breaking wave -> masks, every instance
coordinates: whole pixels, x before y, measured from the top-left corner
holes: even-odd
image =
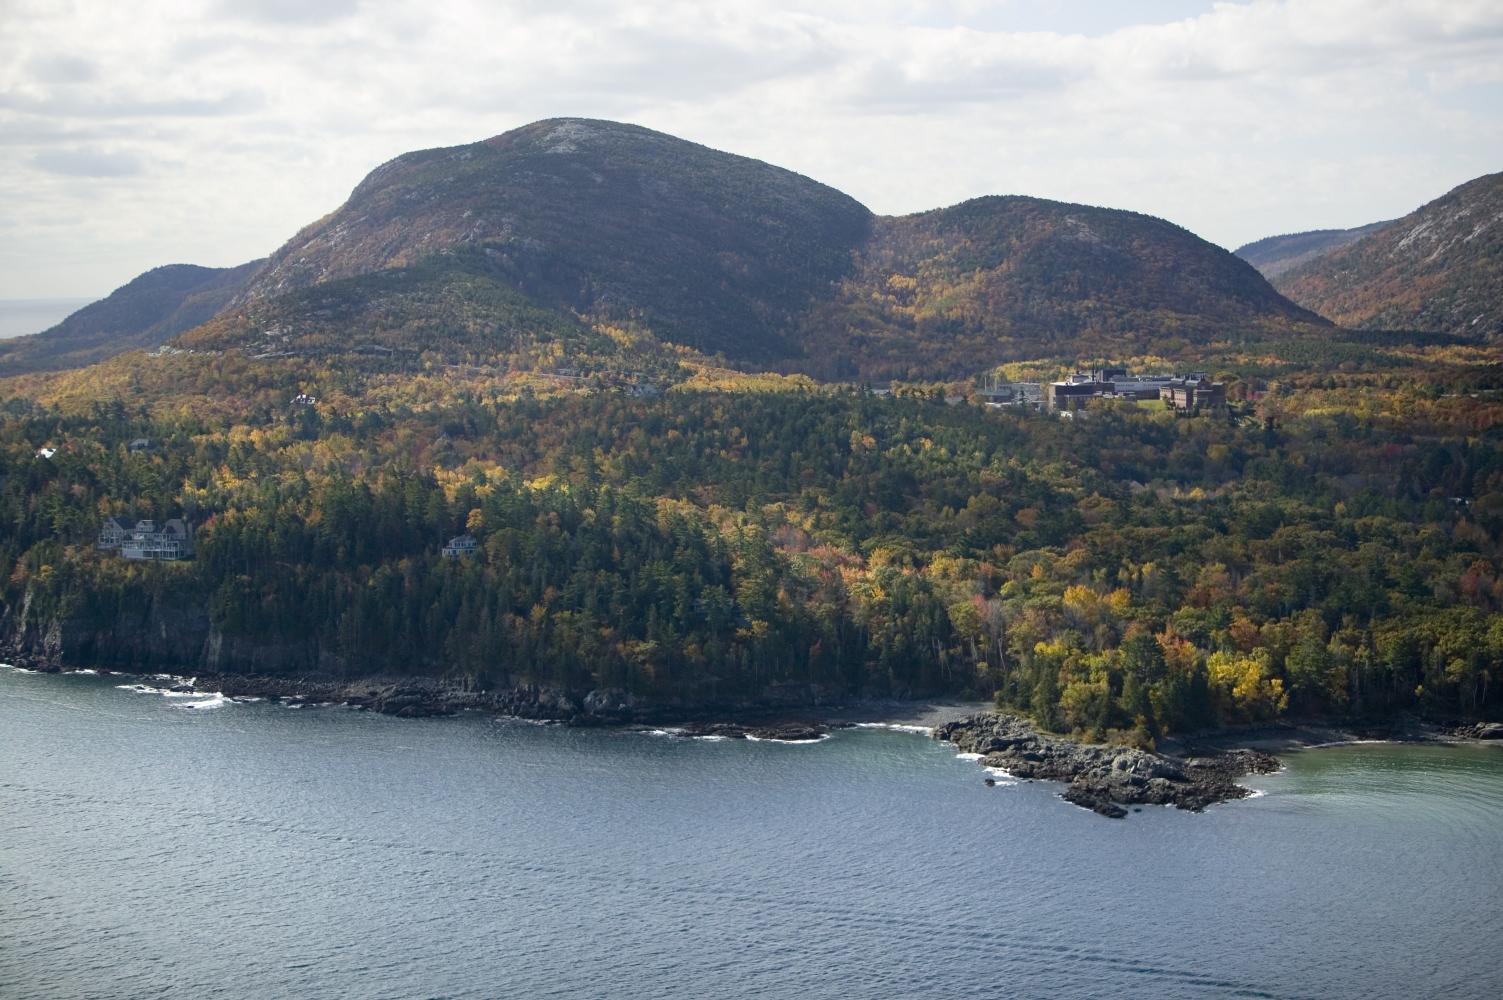
[[[202,710],[215,709],[234,701],[220,693],[213,693],[199,701],[187,702],[174,706],[186,710]]]
[[[913,724],[887,723],[880,722],[856,723],[855,728],[868,729],[880,729],[928,736],[933,734],[932,727]]]

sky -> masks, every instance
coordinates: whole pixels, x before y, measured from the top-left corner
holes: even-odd
[[[1469,178],[1503,169],[1503,3],[1498,0],[901,0],[232,0],[0,0],[0,298],[100,296],[154,265],[183,262],[227,267],[268,253],[338,205],[370,169],[407,150],[472,142],[545,117],[582,116],[628,121],[790,168],[845,191],[884,215],[923,210],[986,194],[1024,194],[1140,211],[1166,218],[1228,248],[1274,233],[1351,226],[1403,215]]]

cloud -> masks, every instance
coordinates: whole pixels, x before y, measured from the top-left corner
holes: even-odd
[[[242,114],[255,109],[263,103],[259,95],[247,90],[215,97],[197,97],[185,95],[159,99],[122,97],[100,93],[85,95],[65,93],[36,97],[20,94],[0,94],[0,110],[11,110],[54,121],[79,118],[108,119],[158,119],[178,117],[219,117]]]
[[[1229,246],[1278,230],[1349,225],[1400,214],[1503,161],[1503,105],[1493,99],[1503,76],[1503,6],[1492,0],[1165,0],[1146,6],[1107,0],[634,0],[161,0],[79,7],[46,0],[7,0],[0,39],[0,205],[14,222],[6,237],[17,258],[0,276],[0,294],[71,294],[81,274],[87,290],[114,286],[165,259],[228,265],[269,252],[304,224],[337,206],[372,167],[406,150],[474,141],[541,118],[572,115],[620,118],[792,168],[847,191],[883,213],[917,210],[988,193],[1023,193],[1151,211]],[[131,177],[126,198],[107,181]]]
[[[41,170],[62,176],[85,178],[111,178],[132,177],[143,173],[144,166],[141,160],[133,154],[80,147],[61,147],[43,150],[34,154],[31,158],[32,165]]]
[[[89,60],[66,54],[53,54],[34,59],[28,67],[29,73],[35,80],[45,83],[62,84],[87,82],[97,79],[99,74],[98,67]]]
[[[320,24],[349,17],[355,14],[361,6],[360,0],[223,0],[215,6],[215,12],[223,17],[261,20],[278,24]]]
[[[949,106],[1011,101],[1025,97],[1056,94],[1088,78],[1091,64],[1082,54],[1083,40],[1018,34],[998,35],[961,28],[916,30],[897,37],[874,38],[848,51],[845,60],[851,71],[840,81],[845,102],[853,106],[920,114]]]

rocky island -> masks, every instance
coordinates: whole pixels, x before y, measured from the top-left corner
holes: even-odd
[[[1082,743],[1040,732],[1024,719],[1006,714],[983,713],[935,727],[933,737],[952,743],[964,753],[980,754],[982,765],[1001,769],[1018,778],[1060,781],[1068,785],[1062,796],[1068,801],[1111,818],[1124,818],[1132,805],[1170,805],[1190,811],[1199,811],[1214,803],[1244,798],[1252,791],[1236,782],[1243,774],[1275,772],[1280,765],[1274,756],[1255,750],[1234,750],[1212,756],[1179,758],[1118,745]]]

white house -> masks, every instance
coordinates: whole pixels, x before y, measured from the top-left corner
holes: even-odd
[[[450,539],[442,551],[443,557],[451,559],[458,559],[474,553],[478,545],[477,539],[467,533]]]
[[[158,528],[152,519],[138,521],[120,548],[122,557],[133,560],[176,560],[190,558],[193,553],[192,528],[180,518],[171,518]]]

